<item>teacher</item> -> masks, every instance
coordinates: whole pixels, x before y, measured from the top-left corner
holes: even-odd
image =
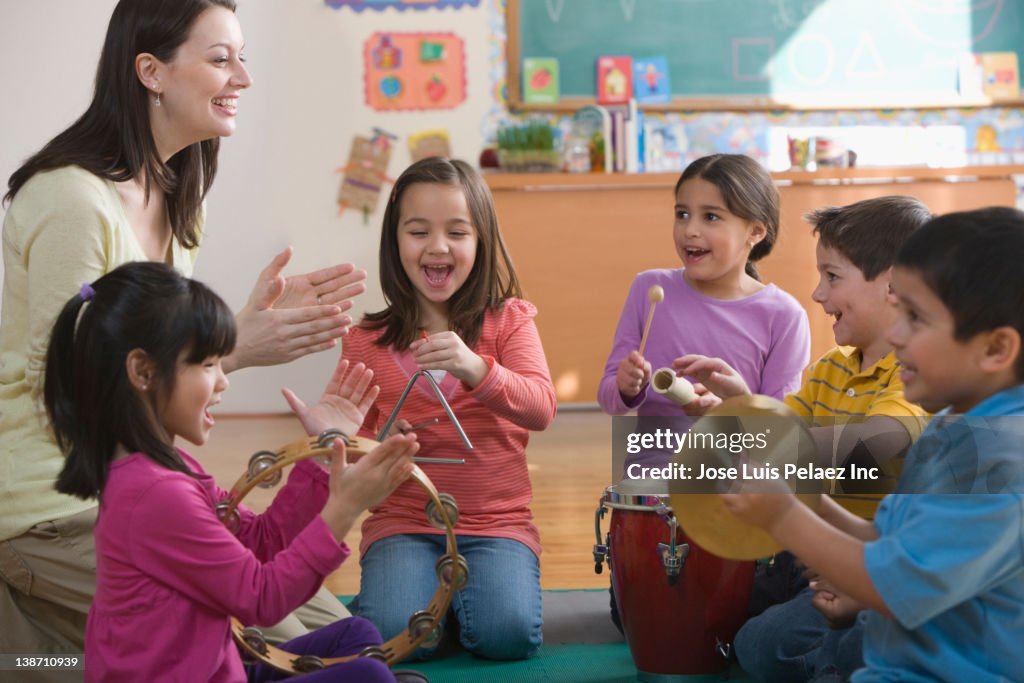
[[[53,484],[64,461],[39,407],[44,359],[51,326],[64,302],[81,287],[127,262],[147,260],[168,263],[190,277],[204,230],[204,201],[217,173],[219,139],[234,133],[240,96],[253,82],[244,63],[243,39],[233,0],[120,0],[110,19],[97,71],[93,99],[86,113],[29,159],[9,178],[3,234],[4,281],[0,344],[0,579],[0,652],[30,654],[82,652],[85,620],[95,588],[95,558],[92,531],[97,512],[95,504],[58,493]],[[346,263],[292,278],[281,277],[292,251],[287,248],[261,272],[246,306],[237,314],[238,346],[223,362],[225,370],[282,363],[335,346],[350,324],[351,298],[364,290],[365,273]],[[292,618],[274,635],[285,640],[346,615],[337,600],[322,590],[300,622]]]

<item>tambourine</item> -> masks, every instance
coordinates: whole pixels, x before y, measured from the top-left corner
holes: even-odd
[[[427,493],[430,499],[425,507],[428,521],[446,533],[446,550],[436,563],[435,569],[439,585],[428,606],[412,615],[405,630],[381,645],[369,647],[354,655],[336,658],[322,658],[312,655],[297,656],[268,644],[259,629],[245,626],[236,618],[231,619],[232,634],[243,653],[284,673],[297,674],[314,671],[361,657],[377,658],[390,666],[404,659],[420,646],[431,647],[440,639],[440,622],[447,611],[455,592],[465,586],[469,575],[466,560],[458,553],[454,529],[459,514],[454,498],[448,493],[439,493],[423,471],[414,464],[411,476]],[[333,440],[340,437],[346,444],[348,461],[354,461],[378,445],[376,441],[360,437],[347,437],[337,430],[328,430],[316,437],[297,440],[275,451],[260,451],[251,456],[247,471],[231,488],[230,497],[217,505],[217,515],[230,530],[235,531],[240,523],[236,507],[253,487],[271,488],[280,482],[284,468],[305,459],[330,456]]]

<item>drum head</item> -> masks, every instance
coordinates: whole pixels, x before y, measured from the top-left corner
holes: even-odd
[[[694,431],[740,430],[752,434],[761,432],[768,426],[774,433],[767,450],[758,453],[758,459],[781,468],[787,463],[794,464],[813,461],[815,457],[813,440],[805,424],[782,402],[766,396],[754,395],[730,398],[710,411],[693,426]],[[771,556],[781,550],[781,546],[764,530],[741,521],[731,513],[717,494],[691,493],[671,493],[670,502],[680,526],[692,540],[706,550],[722,558],[737,560],[753,560]],[[725,450],[709,448],[691,448],[680,451],[674,462],[690,467],[696,473],[701,465],[714,467],[735,465],[736,455]],[[821,492],[796,493],[799,500],[816,511],[820,508]]]

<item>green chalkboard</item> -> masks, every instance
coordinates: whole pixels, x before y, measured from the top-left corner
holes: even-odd
[[[562,97],[593,98],[596,90],[596,58],[601,55],[666,56],[672,93],[677,100],[710,99],[758,102],[763,99],[826,104],[833,101],[862,102],[866,105],[915,101],[957,104],[959,55],[966,52],[1016,52],[1024,65],[1024,0],[508,0],[510,100],[518,97],[518,66],[525,57],[556,57],[559,61]]]

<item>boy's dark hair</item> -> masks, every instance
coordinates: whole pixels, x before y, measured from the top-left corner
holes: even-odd
[[[871,281],[892,266],[900,249],[908,237],[933,217],[925,205],[915,198],[903,196],[885,196],[859,201],[845,206],[820,208],[805,215],[804,219],[813,225],[813,234],[817,235],[822,245],[836,250],[860,270],[867,281]]]
[[[500,307],[507,298],[522,297],[520,285],[510,256],[503,240],[490,191],[478,173],[465,162],[438,157],[430,157],[411,164],[396,181],[384,214],[381,235],[379,262],[380,279],[387,307],[381,311],[365,315],[359,326],[372,330],[384,328],[384,332],[376,344],[405,350],[420,334],[418,302],[415,288],[404,270],[399,252],[398,237],[402,200],[407,189],[414,184],[434,184],[454,187],[462,190],[477,237],[477,246],[474,264],[464,284],[448,301],[449,328],[457,333],[471,349],[481,334],[485,310]]]
[[[179,356],[187,349],[185,363],[196,364],[212,356],[228,355],[235,346],[236,330],[233,314],[223,301],[202,283],[183,277],[168,264],[139,262],[120,266],[91,284],[94,295],[75,294],[64,306],[55,323],[47,351],[43,399],[57,443],[67,458],[55,485],[58,491],[85,499],[101,495],[118,444],[132,452],[141,452],[167,469],[189,472],[156,418],[156,397],[168,398],[174,387]],[[130,384],[126,364],[130,351],[142,349],[156,366],[152,392],[142,396]]]
[[[165,163],[159,156],[150,126],[149,109],[150,94],[136,75],[135,59],[138,54],[148,53],[165,62],[173,61],[179,47],[187,40],[195,20],[206,10],[216,6],[235,12],[235,0],[120,0],[111,16],[96,73],[93,99],[85,113],[69,127],[49,142],[11,175],[3,202],[12,200],[24,184],[37,173],[74,164],[101,178],[117,182],[143,177],[146,200],[152,183],[164,190],[168,216],[175,239],[185,248],[194,248],[199,244],[198,223],[203,200],[216,175],[219,138],[211,138],[182,149]]]
[[[755,263],[770,253],[778,237],[780,223],[778,190],[766,169],[753,158],[740,154],[714,154],[697,159],[686,167],[675,185],[674,194],[677,195],[682,184],[692,178],[700,178],[716,186],[720,192],[728,210],[741,219],[761,222],[766,231],[764,238],[751,249],[745,268],[746,273],[755,279],[760,279]]]
[[[950,213],[933,219],[908,239],[899,253],[895,265],[916,272],[949,310],[954,322],[954,337],[961,343],[980,333],[1006,326],[1013,327],[1024,339],[1024,213],[1013,208],[993,207],[978,210]],[[1018,379],[1024,379],[1024,354],[1020,354],[1015,365]]]

